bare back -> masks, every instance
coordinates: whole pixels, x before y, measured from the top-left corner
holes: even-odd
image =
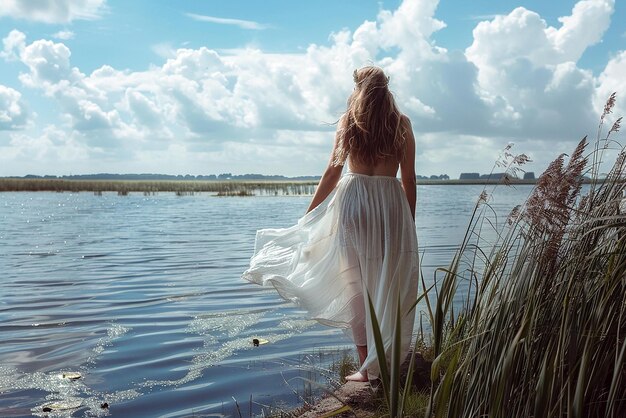
[[[348,162],[348,169],[350,172],[372,176],[385,176],[396,177],[399,167],[399,163],[396,158],[390,158],[378,160],[375,165],[363,164],[353,161],[349,157]]]

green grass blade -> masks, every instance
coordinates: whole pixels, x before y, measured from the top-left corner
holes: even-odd
[[[410,396],[412,390],[412,386],[413,380],[415,358],[416,356],[415,347],[414,350],[409,354],[411,354],[409,363],[405,382],[401,401],[400,402],[400,416],[403,416],[403,414],[406,409],[408,400]],[[418,346],[416,343],[414,347]]]
[[[626,339],[622,343],[622,347],[619,354],[614,367],[614,374],[612,379],[608,397],[607,406],[607,412],[613,410],[613,406],[614,404],[618,386],[621,378],[620,372],[623,368],[624,361],[626,350]]]
[[[585,344],[580,365],[577,381],[573,402],[572,413],[572,418],[581,418],[584,416],[583,413],[586,383],[587,384],[586,378],[587,374],[588,352],[588,344]]]
[[[445,406],[450,398],[454,377],[454,376],[459,359],[459,351],[454,349],[454,352],[450,353],[450,361],[443,379],[437,390],[436,397],[439,406],[435,412],[435,418],[441,418],[445,416],[446,410]]]
[[[400,306],[400,295],[398,295],[398,301],[396,309],[395,324],[393,334],[393,339],[391,349],[390,397],[390,409],[391,417],[394,418],[400,417],[399,413],[400,405],[399,399],[400,389],[400,376],[401,372],[400,368],[401,364],[401,341],[402,329],[401,320],[402,318]]]
[[[379,365],[380,377],[383,388],[383,392],[388,406],[390,406],[389,391],[390,387],[389,374],[383,340],[379,325],[378,319],[377,319],[373,303],[368,292],[368,300],[370,317],[372,324],[372,332],[375,343],[375,347]]]
[[[432,284],[428,289],[424,288],[424,292],[419,296],[409,309],[406,314],[407,316],[412,313],[415,308],[420,301],[425,298],[427,299],[428,291],[429,293],[431,289],[432,290],[435,285],[436,284]]]

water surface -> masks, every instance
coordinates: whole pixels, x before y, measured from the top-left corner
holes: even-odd
[[[206,194],[178,197],[170,193],[148,196],[132,193],[127,196],[37,192],[33,193],[0,193],[0,407],[0,416],[46,415],[40,409],[45,402],[79,400],[81,408],[57,416],[131,416],[136,417],[237,416],[236,400],[244,416],[261,413],[264,405],[297,406],[307,389],[300,376],[324,380],[327,371],[351,345],[342,332],[305,320],[301,311],[280,299],[274,292],[240,280],[253,249],[256,229],[291,226],[305,211],[311,196],[243,197],[220,198]],[[435,268],[449,263],[464,234],[470,214],[483,186],[419,186],[416,224],[425,278],[431,282]],[[514,205],[523,202],[531,187],[501,188],[490,203],[502,221]],[[61,373],[78,370],[84,377],[76,382],[61,378]],[[266,338],[270,343],[256,348],[250,343],[254,337]],[[107,401],[109,409],[99,407]]]

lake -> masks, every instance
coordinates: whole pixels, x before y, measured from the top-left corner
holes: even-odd
[[[172,192],[148,196],[135,192],[123,197],[113,193],[19,193],[0,193],[0,416],[130,416],[134,417],[239,416],[260,416],[267,406],[288,408],[300,405],[312,389],[303,378],[323,382],[333,377],[332,367],[351,346],[342,332],[304,319],[302,312],[279,298],[276,293],[239,279],[252,253],[256,229],[291,226],[305,211],[311,196],[218,197],[207,194],[178,197]],[[448,265],[463,237],[472,209],[484,186],[430,185],[419,186],[416,224],[425,280],[432,283],[434,268]],[[532,186],[499,187],[490,203],[502,223],[514,205],[524,202]],[[48,415],[41,407],[51,401],[76,402],[78,409]],[[83,377],[73,381],[61,375],[78,371]],[[268,339],[269,343],[254,348],[252,338]]]

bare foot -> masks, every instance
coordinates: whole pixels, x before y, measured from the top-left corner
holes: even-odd
[[[357,371],[356,373],[350,375],[345,377],[346,382],[347,381],[365,382],[369,381],[368,380],[367,372],[362,373]]]

